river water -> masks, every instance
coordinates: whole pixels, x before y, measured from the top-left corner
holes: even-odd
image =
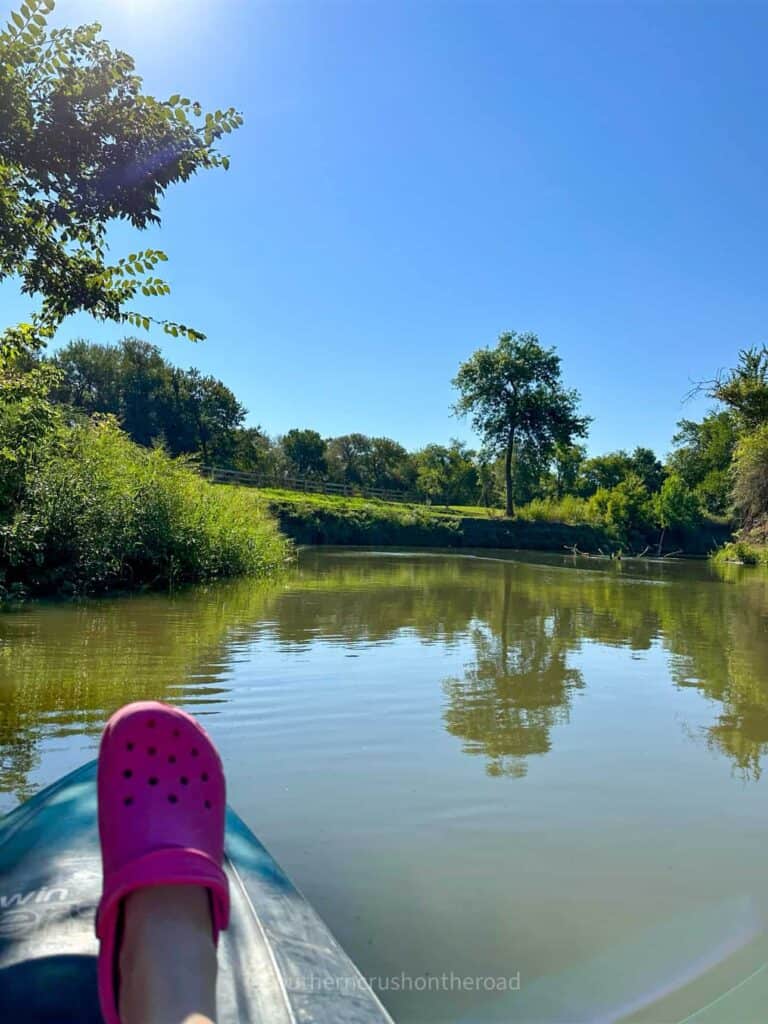
[[[229,583],[175,594],[126,597],[75,604],[37,604],[0,616],[0,811],[93,756],[104,719],[125,701],[152,697],[176,703],[201,716],[224,756],[231,802],[310,899],[400,1023],[511,1021],[758,1022],[768,1018],[768,805],[765,772],[768,749],[768,576],[756,570],[721,573],[706,565],[577,562],[560,556],[307,549],[280,584]]]

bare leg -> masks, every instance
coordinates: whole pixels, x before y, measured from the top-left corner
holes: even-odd
[[[216,951],[212,937],[208,892],[198,886],[184,885],[144,888],[131,893],[125,901],[125,923],[120,953],[119,1010],[122,1024],[215,1024]]]

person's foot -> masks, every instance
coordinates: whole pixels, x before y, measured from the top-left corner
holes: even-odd
[[[224,836],[225,788],[222,764],[208,735],[192,717],[179,710],[154,702],[141,702],[123,708],[110,718],[102,737],[98,769],[99,824],[104,880],[96,924],[100,943],[98,977],[102,1013],[107,1024],[209,1024],[215,1014],[216,944],[219,932],[227,926],[229,913],[228,883],[222,869]]]

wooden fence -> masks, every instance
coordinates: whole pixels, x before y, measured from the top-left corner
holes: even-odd
[[[341,496],[369,498],[392,502],[411,503],[424,503],[424,499],[409,492],[374,488],[369,488],[352,484],[342,484],[310,477],[278,477],[207,466],[199,466],[200,473],[213,483],[234,483],[249,487],[285,489],[301,492],[318,493]]]

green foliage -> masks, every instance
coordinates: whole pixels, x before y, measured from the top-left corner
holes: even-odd
[[[414,476],[411,458],[405,448],[397,442],[387,437],[369,437],[359,432],[328,439],[326,457],[329,477],[332,481],[360,487],[397,490],[408,490],[412,489]]]
[[[727,405],[734,413],[742,430],[749,432],[768,422],[768,346],[759,349],[755,348],[744,350],[739,353],[739,365],[726,376],[716,379],[709,387],[709,393],[715,398]]]
[[[594,514],[587,500],[575,495],[567,495],[560,499],[535,499],[528,504],[518,509],[518,517],[534,521],[582,525],[586,524],[600,526],[604,525],[601,517]]]
[[[607,527],[620,539],[627,538],[631,530],[641,530],[647,527],[652,514],[649,494],[643,482],[636,474],[630,473],[614,487],[609,489],[601,488],[589,499],[588,506],[592,522],[601,524]]]
[[[138,230],[159,222],[159,201],[170,185],[187,180],[200,169],[228,166],[228,159],[217,151],[217,142],[243,122],[235,109],[204,114],[199,104],[177,94],[162,102],[145,93],[131,57],[102,41],[98,23],[77,28],[49,28],[47,21],[55,0],[25,0],[0,33],[0,279],[17,278],[24,294],[41,296],[41,306],[31,324],[21,325],[38,348],[67,316],[83,310],[99,320],[129,322],[148,329],[153,319],[130,305],[136,296],[166,295],[169,286],[153,272],[167,257],[159,250],[145,249],[110,262],[107,256],[107,229],[112,222],[125,219]],[[165,332],[197,340],[204,336],[186,325],[160,320]],[[19,342],[6,335],[6,344]]]
[[[59,402],[87,414],[113,414],[133,440],[145,446],[163,442],[172,454],[200,454],[205,462],[213,461],[222,466],[232,461],[237,445],[237,432],[247,412],[228,387],[212,376],[204,376],[197,369],[181,370],[165,360],[157,347],[141,340],[126,338],[117,346],[91,344],[82,340],[74,341],[57,352],[51,361],[60,374],[52,396]]]
[[[764,535],[768,534],[768,422],[742,437],[737,444],[733,464],[733,504],[740,518],[743,529],[747,532],[760,532]]]
[[[688,488],[683,480],[678,475],[670,475],[665,481],[660,491],[654,496],[652,504],[654,514],[657,524],[664,530],[677,527],[687,528],[697,525],[701,518],[701,509],[697,495]]]
[[[245,492],[213,486],[160,449],[144,449],[131,442],[110,417],[47,433],[37,459],[28,469],[23,491],[2,531],[4,572],[8,584],[19,580],[34,592],[67,589],[80,592],[144,584],[157,586],[243,574],[263,576],[274,573],[287,556],[287,548],[272,519],[257,508]]]
[[[561,362],[554,349],[543,349],[534,333],[520,335],[510,332],[501,335],[495,348],[480,349],[461,365],[453,383],[461,394],[454,408],[458,415],[470,415],[474,429],[481,435],[487,453],[505,455],[506,514],[512,516],[514,509],[513,459],[517,448],[531,461],[547,462],[557,445],[570,445],[574,439],[586,435],[589,418],[577,415],[579,397],[576,391],[564,389],[561,379]]]
[[[259,427],[243,427],[235,431],[232,438],[231,468],[244,472],[254,473],[263,476],[276,476],[278,458],[275,447],[267,434]]]
[[[635,474],[642,482],[649,493],[653,494],[660,490],[666,477],[666,471],[663,465],[652,450],[645,447],[639,446],[634,449],[630,457],[631,472]]]
[[[601,489],[611,490],[631,476],[640,480],[649,493],[657,492],[664,481],[665,469],[653,451],[643,447],[638,447],[630,454],[621,450],[600,455],[583,461],[573,485],[576,492],[585,497],[589,497]]]
[[[282,451],[286,460],[289,473],[310,477],[322,477],[327,473],[326,450],[327,444],[318,432],[310,429],[293,429],[283,436],[280,443]]]
[[[683,420],[678,423],[678,431],[673,438],[674,449],[668,460],[669,471],[679,476],[690,489],[694,490],[709,513],[717,515],[726,514],[730,508],[731,464],[738,437],[736,418],[731,411],[710,412],[701,422]]]
[[[22,493],[27,475],[38,459],[43,441],[60,422],[60,413],[49,400],[49,390],[58,377],[52,367],[26,368],[20,356],[0,363],[0,522],[7,517]]]
[[[415,487],[417,493],[432,502],[445,505],[452,504],[460,505],[474,503],[479,497],[479,480],[473,452],[460,442],[454,439],[449,446],[433,444],[427,446],[413,455],[413,464],[416,476]]]
[[[715,552],[713,560],[717,563],[722,565],[735,562],[750,566],[764,565],[768,566],[768,546],[753,545],[743,540],[738,540],[724,545]]]
[[[580,476],[583,464],[586,458],[586,449],[583,445],[571,444],[566,445],[558,444],[554,448],[553,461],[553,471],[552,488],[555,498],[562,499],[566,494],[575,494],[577,482]]]
[[[616,451],[597,456],[583,461],[577,481],[578,493],[585,497],[591,496],[599,490],[610,490],[618,485],[633,469],[629,455],[624,451]]]

